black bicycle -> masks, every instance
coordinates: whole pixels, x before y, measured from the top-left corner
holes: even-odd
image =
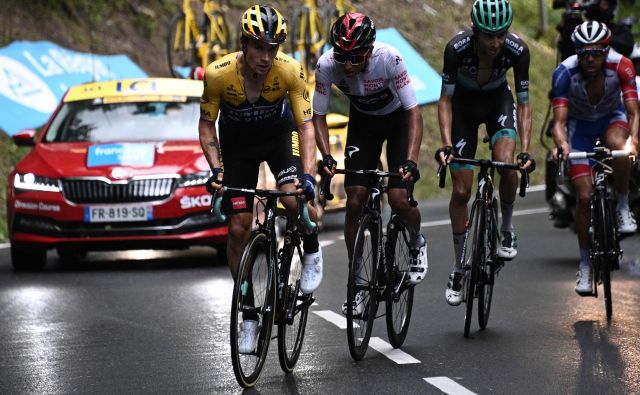
[[[262,206],[264,214],[261,219],[257,214],[256,226],[243,251],[236,276],[232,299],[230,335],[232,363],[237,381],[243,387],[248,388],[254,386],[264,365],[270,343],[273,324],[277,324],[278,353],[281,368],[286,373],[290,373],[298,360],[303,343],[309,307],[314,301],[313,295],[303,294],[300,290],[300,282],[303,252],[301,248],[304,229],[298,225],[302,222],[307,230],[314,230],[316,226],[309,218],[306,205],[298,193],[271,190],[224,187],[224,191],[236,191],[253,194],[258,198],[257,213]],[[259,333],[256,348],[249,353],[240,353],[239,348],[240,323],[249,318],[259,323]],[[277,209],[279,198],[295,195],[298,202],[298,218],[291,218]],[[212,211],[217,220],[224,222],[226,217],[220,210],[221,196],[217,195],[212,203]],[[283,234],[279,233],[281,219],[286,221]]]
[[[477,159],[453,158],[451,162],[479,167],[477,192],[466,227],[466,231],[461,259],[461,263],[465,273],[463,280],[463,299],[466,304],[466,311],[464,325],[464,336],[468,339],[472,317],[474,299],[478,298],[478,322],[481,329],[485,329],[489,319],[495,279],[504,264],[504,260],[498,256],[499,241],[498,210],[498,203],[494,193],[493,178],[495,169],[518,170],[521,174],[519,195],[524,198],[528,184],[528,171],[522,169],[516,164],[484,159]],[[446,166],[440,164],[438,171],[440,189],[445,187]]]
[[[611,321],[612,313],[611,271],[619,269],[619,263],[623,252],[620,246],[620,240],[615,212],[615,195],[609,177],[614,171],[608,164],[614,157],[629,157],[629,152],[622,150],[610,150],[597,144],[592,152],[570,152],[565,158],[572,159],[591,159],[593,169],[592,178],[594,187],[591,199],[591,216],[589,228],[590,241],[590,257],[593,268],[594,279],[592,296],[598,297],[598,283],[603,285],[604,297],[607,319]],[[565,156],[559,147],[558,152],[558,178],[560,183],[564,178],[564,170],[563,161]]]
[[[354,244],[353,253],[349,263],[346,310],[348,343],[351,356],[356,360],[361,360],[367,351],[373,325],[380,301],[386,301],[386,323],[389,342],[395,348],[401,347],[407,335],[411,316],[414,292],[414,286],[408,282],[409,266],[412,258],[410,246],[410,234],[404,223],[393,211],[386,227],[386,234],[383,234],[383,221],[381,209],[381,196],[388,189],[383,183],[384,178],[401,178],[401,174],[374,170],[358,170],[336,169],[334,174],[358,174],[370,176],[372,180],[368,198],[360,218]],[[413,208],[418,204],[413,197],[413,183],[407,183],[408,202]],[[328,200],[334,199],[329,187],[330,179],[323,181],[323,192]]]

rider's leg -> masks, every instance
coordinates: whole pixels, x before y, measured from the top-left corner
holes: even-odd
[[[233,276],[235,278],[243,249],[251,234],[252,220],[253,216],[251,212],[242,212],[240,213],[229,215],[229,223],[228,227],[229,231],[229,235],[227,243],[227,253],[229,265]]]
[[[572,166],[572,180],[576,193],[576,204],[575,223],[578,240],[580,255],[579,270],[577,276],[576,292],[580,294],[591,294],[592,290],[592,272],[589,254],[590,239],[588,231],[591,215],[590,202],[593,189],[591,176],[590,174],[591,170],[589,165]]]
[[[633,233],[638,229],[629,207],[629,181],[631,170],[631,160],[627,157],[613,158],[614,178],[615,189],[617,193],[617,203],[616,210],[618,218],[618,228],[623,233]],[[607,129],[606,136],[606,146],[613,150],[623,150],[629,135],[629,131],[625,124],[614,123]]]
[[[468,220],[468,210],[467,206],[470,198],[472,185],[474,177],[474,173],[472,169],[457,166],[452,164],[451,174],[453,187],[449,207],[449,211],[452,227],[455,255],[454,272],[461,273],[465,273],[461,263],[462,255],[461,257],[466,229],[466,224]]]
[[[292,192],[296,190],[296,181],[301,178],[304,171],[300,156],[299,134],[296,130],[289,133],[283,133],[277,145],[270,154],[267,160],[276,180],[279,189],[283,191]],[[323,262],[321,250],[319,246],[317,230],[303,232],[303,264],[300,285],[301,291],[306,294],[312,293],[320,285],[323,275]],[[296,197],[284,197],[281,201],[288,213],[290,218],[296,218],[298,214],[298,206]],[[308,212],[311,219],[317,222],[317,211],[307,203]]]
[[[344,232],[345,242],[347,249],[349,259],[351,259],[353,252],[353,248],[359,219],[363,212],[363,208],[367,200],[368,188],[358,185],[344,187],[347,195],[345,222]]]
[[[513,207],[516,195],[518,184],[518,175],[516,171],[510,170],[502,170],[498,170],[500,176],[499,193],[500,197],[502,218],[501,231],[513,231],[512,218]],[[496,161],[500,161],[508,163],[514,163],[514,153],[516,144],[514,139],[510,137],[496,139],[494,146],[493,153]]]

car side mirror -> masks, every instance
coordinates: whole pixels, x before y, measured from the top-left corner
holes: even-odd
[[[35,129],[24,129],[13,135],[12,138],[14,142],[17,146],[35,146],[35,137],[37,133]]]

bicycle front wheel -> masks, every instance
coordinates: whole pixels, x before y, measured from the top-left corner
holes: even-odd
[[[185,14],[181,12],[171,18],[166,46],[168,65],[172,76],[176,78],[188,78],[192,68],[198,64],[195,49],[195,42],[193,37],[189,38],[189,42],[185,42],[185,35],[187,27],[185,29]]]
[[[485,211],[483,203],[477,203],[473,205],[470,220],[465,238],[464,254],[463,258],[463,266],[466,270],[465,295],[466,310],[464,324],[464,337],[468,339],[472,317],[474,299],[476,295],[476,286],[484,248]]]
[[[496,261],[497,257],[498,239],[498,226],[497,213],[498,208],[497,199],[493,197],[491,209],[486,211],[487,225],[485,235],[489,247],[484,249],[484,254],[482,262],[479,269],[478,286],[478,320],[480,328],[485,330],[488,322],[491,306],[496,267],[500,263]]]
[[[387,247],[386,254],[387,276],[386,303],[386,316],[387,332],[390,344],[395,348],[401,347],[406,337],[410,323],[414,293],[414,286],[408,284],[409,267],[412,257],[409,244],[410,235],[404,224],[398,217],[394,215],[387,229]]]
[[[612,210],[607,199],[601,196],[597,201],[597,220],[596,237],[598,240],[598,248],[599,256],[594,257],[598,264],[594,265],[595,269],[600,271],[600,279],[603,286],[605,307],[607,320],[611,320],[612,316],[611,272],[614,259],[619,259],[617,252],[617,242],[615,241],[617,224],[614,223]]]
[[[260,374],[266,359],[269,346],[274,317],[275,291],[275,280],[274,265],[270,265],[269,243],[266,235],[262,233],[257,233],[252,236],[244,250],[236,276],[232,300],[230,337],[232,364],[237,381],[243,388],[249,388],[254,386]],[[240,338],[241,325],[248,321],[256,321],[258,326],[258,335],[255,347],[251,350],[246,350],[246,341]]]
[[[280,269],[289,267],[289,273],[285,275],[288,280],[284,284],[282,304],[280,311],[280,316],[278,322],[278,347],[280,366],[285,373],[291,373],[300,355],[304,337],[309,307],[311,296],[303,294],[300,290],[300,281],[302,266],[302,253],[300,249],[293,246],[288,251],[283,251],[283,258],[290,260],[290,266],[288,262],[281,262]]]
[[[373,215],[365,214],[360,221],[355,240],[353,254],[349,267],[346,314],[347,318],[347,334],[350,353],[354,360],[361,360],[366,353],[372,329],[378,306],[377,291],[377,277],[379,234],[379,225]]]

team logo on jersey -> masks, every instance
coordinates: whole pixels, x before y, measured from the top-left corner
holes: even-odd
[[[520,54],[523,52],[524,48],[525,47],[521,44],[508,38],[506,38],[505,42],[511,50],[518,54]]]
[[[467,143],[465,140],[466,139],[462,139],[457,143],[456,144],[456,148],[458,148],[458,156],[462,156],[463,155],[462,152]]]
[[[215,64],[214,68],[217,70],[217,69],[221,69],[226,67],[230,65],[231,63],[231,61],[227,61],[220,64]]]
[[[498,119],[498,123],[500,123],[502,127],[505,127],[505,123],[507,119],[507,116],[503,114],[501,114]]]
[[[360,150],[358,147],[354,146],[347,146],[345,150],[348,158],[351,158],[353,154],[354,154]]]
[[[466,48],[471,42],[471,37],[469,36],[467,36],[454,43],[453,46],[455,50],[460,51]]]

